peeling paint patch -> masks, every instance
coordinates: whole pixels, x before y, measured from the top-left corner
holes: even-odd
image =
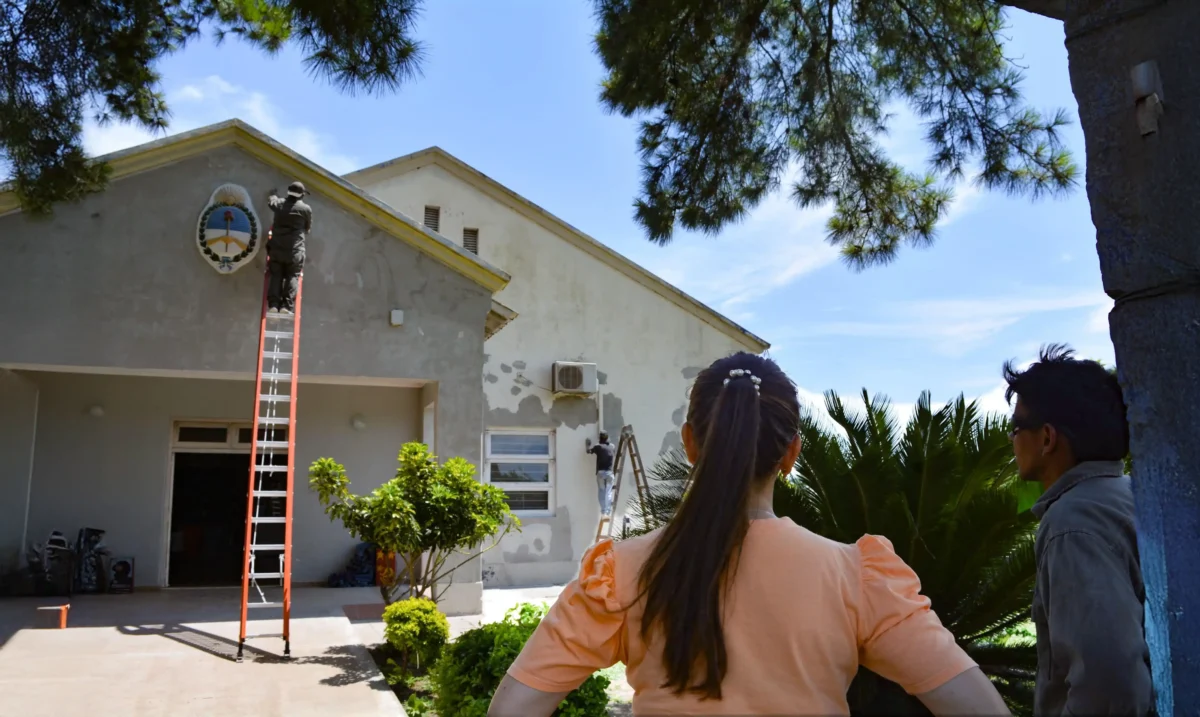
[[[514,386],[510,388],[510,393],[514,396],[520,395],[522,393],[522,389],[518,386]]]
[[[500,366],[501,371],[506,374],[511,373],[513,369],[510,365],[503,363]]]
[[[514,361],[512,365],[515,369],[520,370],[524,370],[527,366],[526,362],[522,361]]]
[[[570,514],[566,506],[557,506],[555,516],[544,518],[527,518],[522,521],[523,525],[520,533],[511,533],[502,539],[497,549],[501,552],[505,563],[560,562],[573,562]]]
[[[606,373],[602,371],[597,371],[598,383],[601,385],[606,385],[608,377]]]
[[[594,424],[597,420],[597,407],[592,399],[564,396],[556,398],[551,405],[549,411],[544,408],[542,400],[537,395],[530,395],[522,399],[515,411],[504,408],[491,409],[485,400],[488,422],[491,427],[556,428],[562,426],[574,429],[583,425]]]
[[[621,431],[625,424],[622,409],[622,400],[611,393],[607,393],[602,395],[603,416],[604,424],[601,429],[608,432],[612,436],[619,436]]]
[[[489,383],[496,383],[500,380],[496,375],[489,373],[483,378]]]
[[[533,385],[531,381],[523,376],[518,376],[513,379],[514,383],[526,388],[532,387]]]

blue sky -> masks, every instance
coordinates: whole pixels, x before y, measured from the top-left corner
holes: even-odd
[[[502,4],[484,0],[442,0],[427,3],[418,31],[428,50],[422,78],[385,97],[348,96],[305,74],[299,53],[289,50],[271,58],[233,40],[218,46],[206,38],[160,64],[177,132],[237,116],[333,171],[346,172],[436,144],[739,322],[774,345],[771,353],[810,397],[831,388],[850,395],[864,388],[890,395],[903,411],[927,388],[939,402],[963,392],[1003,411],[999,372],[1004,359],[1030,360],[1043,342],[1069,342],[1087,357],[1113,361],[1106,316],[1111,303],[1103,293],[1086,197],[1081,187],[1066,199],[1032,202],[963,186],[933,248],[903,251],[894,264],[857,273],[845,267],[824,240],[826,210],[800,211],[783,195],[768,198],[748,219],[716,238],[681,233],[667,249],[647,242],[632,219],[632,201],[637,191],[636,121],[605,113],[596,98],[603,71],[590,46],[594,23],[587,0],[524,0]],[[1038,109],[1065,108],[1075,118],[1061,24],[1012,10],[1008,54],[1026,67],[1025,98]],[[926,156],[918,125],[901,112],[886,144],[905,163],[920,168]],[[151,136],[135,127],[88,127],[84,140],[96,155],[140,143]],[[1077,123],[1066,129],[1065,139],[1082,166],[1084,141]]]

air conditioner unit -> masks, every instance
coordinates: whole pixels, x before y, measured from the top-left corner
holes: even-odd
[[[592,395],[598,391],[597,364],[561,361],[553,363],[553,391],[558,394],[581,395]]]

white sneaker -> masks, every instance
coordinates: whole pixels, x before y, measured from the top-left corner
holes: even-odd
[[[280,314],[280,310],[277,308],[271,307],[266,312],[268,316],[277,316]]]
[[[291,316],[295,313],[293,311],[286,309],[281,309],[277,312],[282,316]]]

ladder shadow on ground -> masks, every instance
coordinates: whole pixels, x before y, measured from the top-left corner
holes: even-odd
[[[321,679],[319,683],[329,686],[348,686],[366,682],[374,689],[387,691],[391,689],[365,647],[353,644],[333,646],[326,649],[322,655],[285,658],[280,654],[266,651],[247,643],[243,648],[246,661],[263,664],[304,665],[320,665],[338,669],[338,673]],[[133,636],[156,636],[171,640],[206,653],[220,659],[236,663],[237,641],[185,625],[176,624],[126,625],[116,627],[121,634]],[[256,637],[281,637],[278,635],[260,635]]]

